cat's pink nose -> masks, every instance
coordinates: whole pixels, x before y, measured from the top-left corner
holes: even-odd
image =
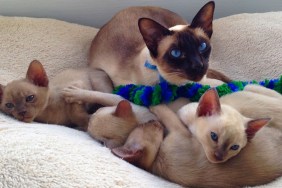
[[[223,160],[223,153],[219,151],[217,151],[214,153],[216,160],[221,161]]]

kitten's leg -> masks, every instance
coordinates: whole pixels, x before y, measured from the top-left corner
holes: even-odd
[[[78,126],[79,129],[83,131],[87,131],[89,121],[90,117],[90,116],[87,112],[85,107],[82,105],[74,103],[75,104],[71,104],[71,108],[69,112],[69,117],[72,123]]]
[[[273,90],[257,85],[253,84],[251,84],[246,86],[245,85],[244,91],[252,92],[255,93],[267,96],[276,98],[282,100],[282,95],[279,93]]]
[[[109,93],[105,93],[97,91],[87,90],[82,89],[74,86],[70,86],[70,87],[65,88],[62,90],[62,94],[67,102],[71,103],[74,102],[94,103],[100,104],[104,106],[114,106],[118,104],[121,100],[123,100],[125,99],[117,95]]]
[[[222,73],[218,71],[212,69],[208,69],[207,73],[207,77],[213,79],[220,80],[226,83],[233,81],[228,77]]]
[[[161,104],[162,105],[152,106],[150,108],[151,112],[155,114],[162,123],[168,130],[169,132],[174,131],[178,132],[181,131],[182,133],[182,131],[186,132],[185,131],[189,133],[189,132],[185,127],[179,118],[172,110],[167,107],[167,105]]]

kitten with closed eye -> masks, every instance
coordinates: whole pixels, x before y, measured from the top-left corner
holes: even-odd
[[[178,111],[178,115],[191,132],[198,140],[201,144],[209,161],[213,163],[220,163],[225,162],[229,159],[237,155],[247,144],[263,126],[267,125],[271,118],[263,118],[267,116],[256,117],[260,119],[253,119],[246,117],[243,115],[230,105],[221,104],[216,89],[210,89],[204,93],[198,103],[191,103],[184,106]]]
[[[101,28],[93,40],[90,52],[90,67],[105,71],[109,76],[113,82],[114,86],[125,84],[136,84],[153,85],[158,83],[160,77],[171,83],[179,85],[192,81],[212,85],[218,85],[222,83],[219,80],[226,82],[231,80],[215,70],[208,69],[211,50],[210,39],[212,35],[212,25],[214,9],[214,2],[209,2],[201,8],[194,18],[190,25],[177,14],[168,10],[156,7],[131,7],[123,10],[118,13],[106,24]],[[206,79],[206,76],[212,78],[219,79]]]
[[[26,78],[13,81],[4,86],[0,84],[0,103],[1,101],[0,109],[7,114],[12,116],[21,121],[28,122],[35,121],[39,122],[57,124],[69,126],[78,126],[79,129],[86,130],[87,128],[90,115],[86,111],[94,106],[85,103],[81,104],[76,103],[70,104],[65,101],[61,94],[61,90],[66,87],[74,84],[86,89],[98,89],[107,92],[111,92],[113,88],[109,88],[99,84],[99,78],[106,76],[103,72],[99,72],[87,69],[69,69],[57,75],[49,82],[47,75],[42,65],[39,61],[35,60],[30,63],[26,74]],[[111,83],[110,79],[107,80]]]

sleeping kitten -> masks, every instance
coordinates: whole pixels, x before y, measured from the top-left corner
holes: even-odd
[[[201,8],[194,18],[190,25],[178,15],[168,10],[156,7],[133,7],[125,9],[116,14],[109,22],[102,27],[93,40],[90,52],[90,60],[89,65],[93,68],[105,71],[109,76],[113,82],[114,86],[125,84],[138,84],[153,85],[159,83],[159,77],[163,78],[169,82],[178,85],[193,81],[215,86],[223,83],[217,80],[206,79],[206,76],[227,82],[231,80],[217,71],[208,69],[208,63],[211,50],[210,39],[212,35],[212,25],[214,9],[214,2],[209,2]]]
[[[147,122],[151,120],[156,120],[156,118],[146,107],[135,105],[124,99],[118,95],[108,93],[104,93],[97,91],[92,91],[79,88],[75,86],[70,86],[63,89],[62,94],[67,102],[72,103],[96,103],[105,106],[97,110],[91,117],[89,121],[88,131],[91,136],[97,140],[103,143],[109,148],[112,148],[123,145],[129,134],[137,125],[139,123],[143,123]]]
[[[164,133],[162,128],[156,129],[151,124],[156,124],[156,122],[150,122],[146,124],[146,130],[144,126],[138,127],[131,132],[124,146],[112,149],[112,152],[119,157],[166,179],[184,186],[193,187],[239,187],[259,185],[269,183],[282,175],[282,162],[281,158],[282,146],[282,132],[272,127],[266,127],[259,131],[254,139],[235,157],[224,163],[214,164],[209,162],[201,145],[197,138],[190,133],[185,127],[179,119],[176,114],[164,105],[160,105],[152,108],[152,110],[161,121],[168,132],[161,143],[159,139]],[[152,159],[152,156],[156,156],[155,160]],[[282,126],[280,121],[280,128]]]
[[[184,124],[188,127],[191,132],[198,140],[201,144],[209,161],[213,163],[221,163],[237,155],[255,135],[257,131],[258,131],[270,121],[270,118],[262,118],[266,115],[259,117],[263,119],[251,119],[244,116],[230,105],[220,104],[219,98],[216,89],[210,89],[204,93],[198,103],[191,103],[184,106],[178,111],[178,115]],[[250,111],[256,111],[256,108],[251,109],[248,105]],[[238,97],[238,101],[243,99]]]
[[[74,84],[86,89],[98,89],[107,92],[111,92],[113,88],[107,88],[104,86],[99,85],[99,78],[106,76],[103,72],[97,72],[87,69],[78,69],[74,70],[70,69],[59,74],[49,83],[47,75],[42,65],[39,61],[35,60],[31,62],[27,71],[26,78],[12,81],[5,86],[0,87],[1,110],[7,114],[12,116],[21,121],[27,122],[31,122],[34,120],[40,122],[65,125],[70,126],[76,125],[79,129],[86,130],[90,116],[87,112],[88,107],[86,103],[81,104],[75,103],[71,104],[66,102],[65,101],[60,92],[63,88]]]

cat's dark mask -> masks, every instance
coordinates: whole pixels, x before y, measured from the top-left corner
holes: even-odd
[[[201,9],[194,18],[191,25],[186,25],[176,26],[169,29],[163,26],[154,20],[147,18],[141,18],[138,23],[140,31],[152,57],[156,64],[161,75],[169,82],[177,84],[186,83],[188,79],[189,81],[200,81],[207,72],[210,53],[211,53],[210,38],[212,34],[212,24],[214,9],[214,2],[209,2],[201,8]]]

